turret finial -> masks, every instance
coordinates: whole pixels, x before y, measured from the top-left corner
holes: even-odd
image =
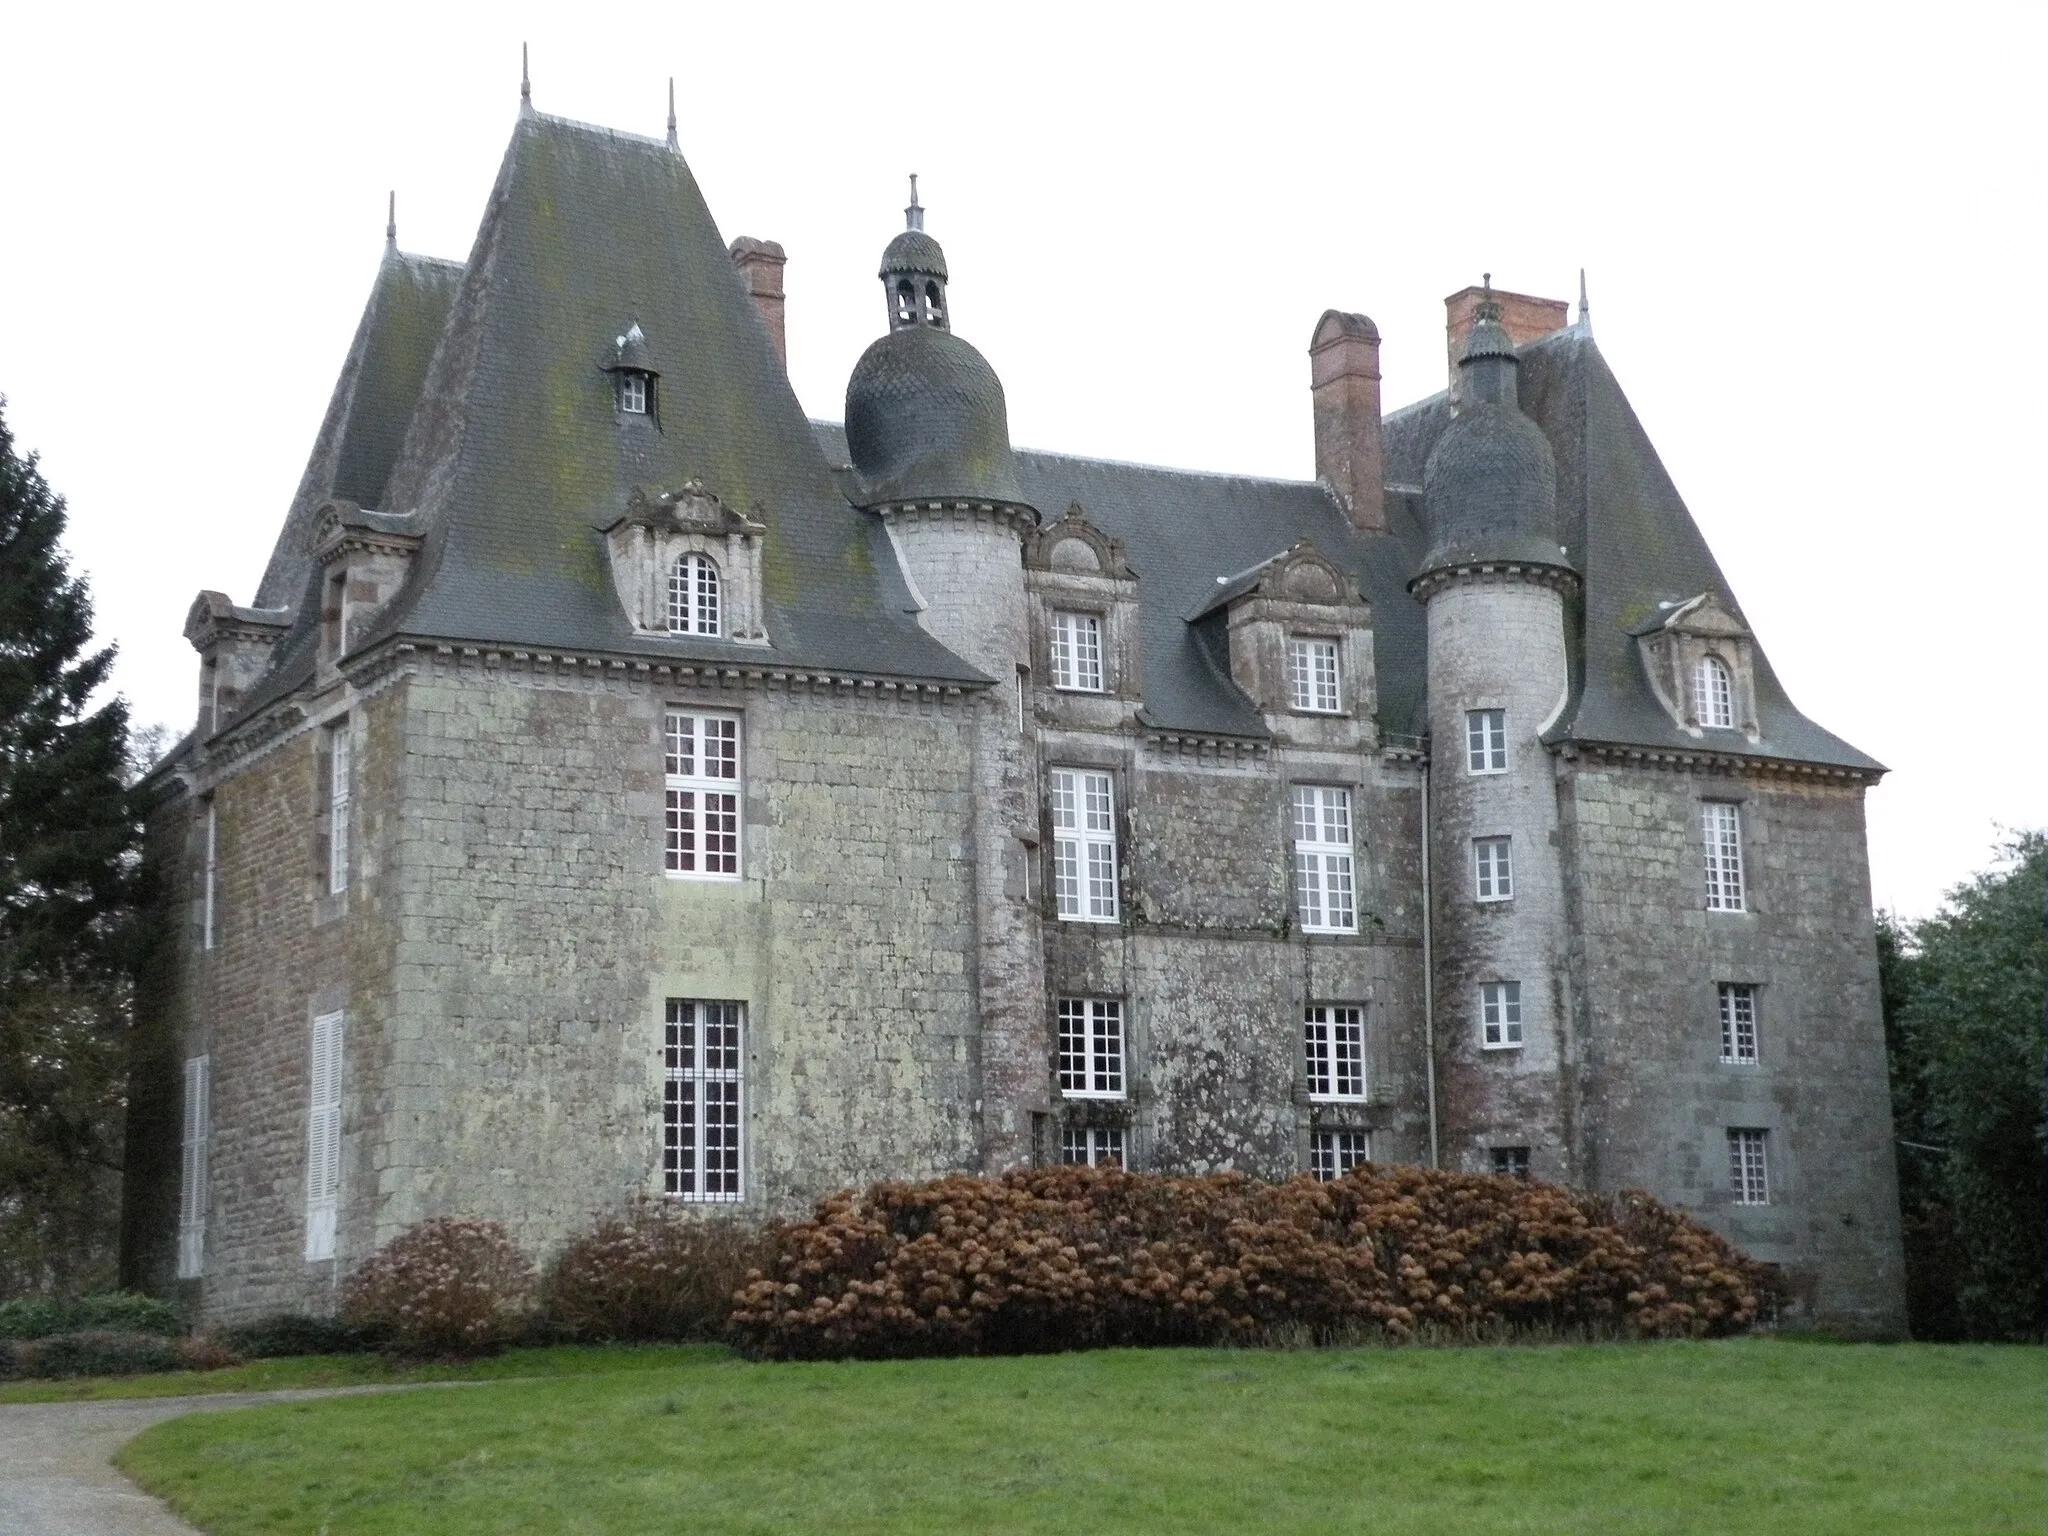
[[[1590,335],[1590,317],[1585,268],[1580,268],[1580,290],[1577,319],[1579,328]]]
[[[919,201],[917,186],[917,173],[911,173],[909,177],[910,185],[910,201],[905,209],[906,229],[921,231],[924,227],[924,210]]]
[[[675,104],[674,78],[670,76],[668,84],[667,147],[672,151],[679,151],[678,127]]]
[[[1482,289],[1482,297],[1475,310],[1475,319],[1496,322],[1500,319],[1500,308],[1492,293],[1490,272],[1483,274]]]
[[[521,101],[520,110],[522,116],[532,115],[533,111],[530,82],[528,54],[528,45],[522,41],[522,62],[520,92]]]
[[[395,198],[395,188],[389,193],[386,232],[387,248],[396,251]]]

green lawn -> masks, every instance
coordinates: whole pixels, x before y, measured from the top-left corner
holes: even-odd
[[[123,1452],[120,1465],[210,1533],[749,1532],[1439,1531],[1448,1532],[2039,1532],[2048,1502],[2041,1452],[2048,1351],[1996,1347],[1856,1346],[1763,1339],[1704,1344],[1330,1351],[1116,1351],[1048,1357],[822,1365],[752,1364],[713,1350],[642,1352],[589,1352],[584,1372],[458,1391],[359,1397],[181,1418],[152,1429]]]

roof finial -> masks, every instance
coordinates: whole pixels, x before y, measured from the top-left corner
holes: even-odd
[[[905,209],[906,229],[921,231],[924,227],[924,210],[919,202],[917,186],[917,173],[911,173],[909,177],[910,185],[910,202]]]
[[[679,151],[678,127],[675,104],[674,78],[669,76],[668,87],[667,146],[671,151]]]
[[[1483,289],[1484,297],[1489,300],[1491,299],[1491,277],[1490,272],[1483,273]]]
[[[532,115],[533,111],[528,62],[528,44],[522,41],[522,66],[520,90],[521,103],[520,110],[522,116]]]
[[[395,251],[396,247],[395,202],[395,189],[389,193],[386,234],[387,248]]]
[[[1578,309],[1578,327],[1584,332],[1590,335],[1590,317],[1585,268],[1580,268],[1580,291]]]

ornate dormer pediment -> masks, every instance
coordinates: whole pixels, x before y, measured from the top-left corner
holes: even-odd
[[[1353,574],[1332,562],[1305,536],[1286,550],[1236,575],[1217,578],[1216,589],[1188,618],[1193,623],[1211,622],[1221,612],[1227,636],[1230,671],[1234,681],[1257,705],[1275,731],[1287,738],[1346,748],[1372,744],[1372,720],[1377,708],[1371,610]],[[1303,667],[1317,665],[1311,658],[1320,656],[1324,688],[1303,687]]]
[[[722,639],[749,645],[767,645],[762,606],[761,552],[767,524],[730,507],[695,480],[674,491],[651,494],[638,485],[630,492],[624,514],[603,528],[618,597],[635,630],[643,634]]]
[[[1108,536],[1087,518],[1079,503],[1071,503],[1063,517],[1034,531],[1025,544],[1025,561],[1028,569],[1107,577],[1119,580],[1136,580],[1136,574],[1128,564],[1123,543]]]
[[[1703,738],[1717,731],[1741,731],[1751,743],[1760,739],[1755,700],[1755,650],[1753,633],[1711,590],[1683,601],[1665,601],[1652,616],[1632,629],[1646,676],[1662,708],[1691,736]]]

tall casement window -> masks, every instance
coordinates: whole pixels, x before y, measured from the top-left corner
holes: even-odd
[[[1732,1192],[1737,1205],[1768,1205],[1770,1201],[1768,1166],[1768,1131],[1760,1128],[1730,1128],[1726,1131]]]
[[[1123,1005],[1120,1000],[1096,998],[1060,998],[1057,1005],[1059,1040],[1059,1086],[1064,1097],[1125,1098]]]
[[[1102,649],[1102,620],[1097,615],[1064,611],[1053,613],[1051,632],[1051,655],[1054,686],[1059,690],[1101,692],[1105,689]]]
[[[667,622],[670,633],[715,636],[722,634],[720,573],[716,564],[710,557],[700,553],[688,553],[679,557],[670,569]]]
[[[180,1279],[197,1278],[203,1272],[205,1223],[209,1192],[208,1153],[211,1123],[210,1108],[210,1057],[204,1054],[187,1059],[184,1065],[183,1130],[181,1152],[179,1240],[177,1274]]]
[[[1113,783],[1109,773],[1078,769],[1052,769],[1049,780],[1054,840],[1055,892],[1059,919],[1114,923],[1118,918],[1117,869]]]
[[[1304,1028],[1307,1085],[1311,1100],[1362,1100],[1366,1095],[1362,1007],[1312,1004],[1306,1008]]]
[[[1298,919],[1304,932],[1351,933],[1357,931],[1350,790],[1336,786],[1295,785],[1292,791],[1292,814]]]
[[[1287,670],[1292,708],[1298,712],[1339,713],[1342,707],[1338,644],[1335,640],[1310,637],[1290,637],[1287,642]]]
[[[676,878],[731,879],[740,875],[740,797],[739,716],[669,709],[665,718],[666,872]]]
[[[218,820],[216,803],[210,796],[206,803],[204,830],[202,913],[202,948],[209,951],[216,947],[217,935]]]
[[[1704,656],[1696,663],[1693,673],[1693,701],[1695,717],[1701,726],[1713,728],[1732,728],[1734,724],[1732,682],[1728,667],[1717,657]]]
[[[1527,1179],[1531,1177],[1530,1162],[1530,1148],[1526,1146],[1500,1146],[1489,1148],[1491,1171],[1497,1175]]]
[[[1315,1130],[1310,1135],[1310,1152],[1311,1172],[1318,1181],[1331,1181],[1342,1177],[1358,1166],[1370,1161],[1370,1134],[1362,1130]]]
[[[1522,1007],[1519,981],[1504,981],[1484,984],[1479,989],[1483,1049],[1508,1049],[1521,1047],[1523,1043]]]
[[[327,888],[331,895],[347,891],[349,880],[350,834],[353,770],[351,740],[346,718],[327,728],[328,793],[327,838],[328,859]]]
[[[341,1155],[341,1096],[343,1065],[344,1014],[340,1011],[315,1016],[312,1026],[309,1102],[305,1240],[304,1257],[310,1261],[330,1259],[334,1256]]]
[[[1126,1166],[1124,1129],[1117,1127],[1069,1125],[1062,1128],[1062,1163],[1095,1166]]]
[[[1511,839],[1506,836],[1474,839],[1476,883],[1476,899],[1483,902],[1505,901],[1512,898]]]
[[[743,1055],[743,1003],[669,998],[665,1024],[662,1153],[665,1194],[690,1202],[738,1202],[744,1198],[742,1173]]]
[[[1501,709],[1470,710],[1466,713],[1468,772],[1475,774],[1506,772],[1508,765],[1505,720],[1505,710]]]
[[[1739,808],[1733,803],[1707,802],[1702,806],[1707,908],[1712,911],[1742,912],[1746,909]]]
[[[1724,1064],[1755,1065],[1759,1061],[1756,1023],[1755,986],[1747,984],[1721,983],[1718,988],[1721,1031],[1721,1060]]]

